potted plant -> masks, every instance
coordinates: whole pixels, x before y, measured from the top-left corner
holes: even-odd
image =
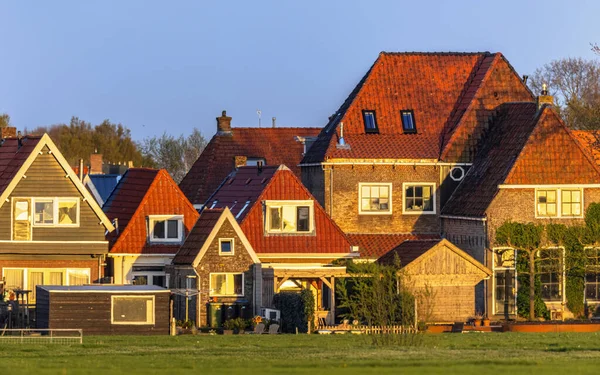
[[[490,327],[490,320],[487,315],[486,313],[483,317],[483,318],[482,322],[484,327]]]
[[[223,324],[223,334],[226,335],[230,335],[234,333],[234,329],[236,328],[236,324],[235,319],[227,319]]]
[[[483,316],[480,312],[477,312],[474,317],[473,323],[475,327],[480,327],[482,322]]]

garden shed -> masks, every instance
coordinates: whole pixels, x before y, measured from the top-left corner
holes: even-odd
[[[151,335],[169,334],[170,307],[170,291],[160,287],[149,285],[99,285],[80,286],[38,286],[36,306],[37,312],[37,328],[62,329],[82,329],[85,335],[95,334],[101,335],[122,334]]]

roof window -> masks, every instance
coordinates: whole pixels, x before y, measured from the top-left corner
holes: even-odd
[[[414,114],[413,110],[402,110],[401,113],[402,125],[404,134],[405,133],[416,133],[416,126],[414,118]]]
[[[371,110],[363,110],[363,119],[366,133],[379,133],[377,124],[376,120],[375,111]]]

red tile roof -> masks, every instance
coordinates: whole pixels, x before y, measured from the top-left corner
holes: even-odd
[[[424,254],[443,240],[439,239],[429,239],[427,240],[408,240],[403,242],[379,258],[377,262],[384,264],[394,264],[395,258],[398,257],[401,268],[406,266],[419,257]]]
[[[404,242],[410,240],[427,240],[436,239],[439,241],[440,237],[437,235],[430,235],[406,233],[408,234],[346,234],[353,246],[359,246],[359,249],[361,258],[378,258]]]
[[[207,198],[218,188],[220,184],[235,167],[234,162],[235,156],[241,156],[261,158],[266,159],[266,165],[277,165],[284,164],[300,177],[300,170],[298,165],[303,157],[304,145],[296,140],[295,136],[306,137],[316,137],[321,128],[232,128],[232,134],[216,134],[211,140],[180,184],[181,189],[193,204],[204,204]]]
[[[600,130],[576,130],[572,132],[573,136],[579,141],[581,145],[589,151],[592,155],[597,164],[600,164]]]
[[[199,215],[175,183],[166,170],[160,170],[141,168],[130,168],[121,179],[103,207],[103,210],[110,220],[118,219],[119,230],[111,233],[107,236],[111,243],[111,253],[156,254],[176,254],[181,244],[148,244],[147,239],[147,223],[146,216],[151,215],[183,215],[186,233],[190,231]]]
[[[252,202],[237,219],[241,228],[255,251],[258,255],[266,253],[288,253],[292,254],[303,253],[307,254],[318,253],[350,254],[350,243],[342,231],[329,217],[324,210],[291,170],[284,166],[277,167],[265,166],[260,174],[257,167],[242,167],[230,175],[208,202],[207,206],[212,207],[215,200],[217,201],[215,208],[229,207],[234,216],[238,216],[246,201]],[[314,200],[314,216],[315,234],[305,235],[264,235],[264,212],[262,202],[266,200]]]
[[[590,155],[577,142],[552,108],[545,107],[539,112],[535,103],[507,103],[499,107],[490,128],[489,133],[471,168],[442,210],[442,215],[482,217],[498,192],[498,185],[505,184],[527,185],[600,183],[600,171]]]
[[[470,119],[484,107],[491,110],[501,102],[519,100],[532,100],[531,94],[501,54],[479,53],[388,53],[382,52],[377,60],[322,131],[318,138],[301,163],[315,163],[334,158],[356,158],[439,159],[446,141],[456,143],[452,150],[467,141],[463,135],[474,132]],[[403,134],[400,110],[413,109],[417,134]],[[375,110],[379,134],[365,134],[362,110]],[[337,148],[342,121],[344,125],[344,139],[349,148]],[[457,134],[455,141],[450,134]],[[492,82],[484,88],[486,81]]]
[[[21,139],[21,143],[20,147],[18,138],[7,138],[2,142],[0,140],[0,194],[2,194],[16,175],[39,142],[42,137],[36,137],[26,136]]]
[[[173,260],[173,264],[186,264],[188,265],[193,263],[216,224],[223,213],[224,209],[204,209],[186,239],[184,243],[179,250]]]

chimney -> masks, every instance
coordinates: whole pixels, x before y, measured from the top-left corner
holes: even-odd
[[[276,126],[276,117],[272,117],[272,127],[275,128]]]
[[[231,122],[232,118],[227,116],[226,117],[226,112],[224,109],[222,112],[222,116],[216,118],[217,122],[217,133],[220,134],[231,134]]]
[[[92,174],[103,174],[103,156],[104,155],[95,153],[90,155],[90,168],[89,173]]]
[[[6,127],[4,127],[0,128],[0,139],[11,138],[15,138],[17,135],[16,127],[12,127],[8,126]]]
[[[547,84],[543,83],[545,84],[542,84],[542,89],[541,93],[542,94],[537,97],[537,106],[538,110],[542,108],[542,106],[547,105],[553,106],[554,105],[553,100],[553,96],[549,95],[547,88]]]
[[[238,169],[236,168],[242,167],[247,165],[247,157],[245,156],[235,156],[234,159],[235,168]]]
[[[83,181],[84,173],[84,163],[83,159],[79,159],[79,169],[78,173],[80,181]]]

